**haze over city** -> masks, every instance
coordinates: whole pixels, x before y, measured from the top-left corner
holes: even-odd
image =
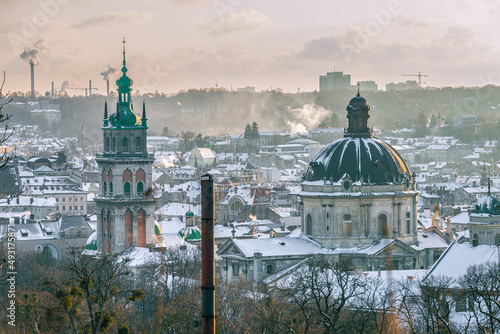
[[[325,1],[300,1],[188,0],[166,1],[156,0],[136,1],[58,0],[24,1],[7,0],[2,2],[0,69],[7,70],[9,91],[29,91],[29,67],[19,56],[25,48],[40,47],[40,63],[36,69],[35,85],[40,94],[50,90],[51,81],[59,89],[65,81],[76,87],[85,87],[89,79],[103,94],[106,85],[99,74],[109,66],[120,67],[120,41],[126,36],[129,45],[128,54],[131,74],[135,80],[134,89],[143,93],[156,91],[170,93],[184,89],[210,87],[235,87],[255,86],[257,90],[279,88],[289,92],[318,90],[318,76],[334,69],[351,74],[353,81],[375,80],[382,89],[387,83],[407,80],[401,75],[421,72],[429,75],[422,86],[477,86],[499,83],[500,78],[490,70],[499,67],[499,41],[497,37],[499,6],[498,1],[367,1],[361,2]]]

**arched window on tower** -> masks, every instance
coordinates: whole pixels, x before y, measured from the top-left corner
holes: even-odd
[[[128,152],[128,141],[126,137],[125,136],[122,140],[122,148],[124,152]]]
[[[145,173],[143,169],[138,169],[136,172],[137,191],[137,195],[142,196],[144,191],[145,183]]]
[[[351,215],[348,214],[343,216],[343,236],[351,236],[352,219]]]
[[[146,236],[145,217],[145,213],[142,209],[137,212],[138,220],[138,246],[141,247],[145,247],[146,245]]]
[[[380,214],[378,217],[378,235],[382,237],[389,237],[389,230],[387,222],[387,216],[384,214]]]
[[[103,195],[107,195],[107,183],[105,182],[103,182]]]
[[[131,211],[127,210],[125,213],[125,249],[127,249],[133,246],[133,215]]]
[[[131,191],[130,182],[125,182],[124,185],[124,194],[125,196],[129,196],[131,195]]]
[[[113,138],[112,141],[112,151],[115,152],[116,152],[116,138]]]
[[[136,137],[136,142],[135,144],[136,148],[136,152],[140,152],[141,150],[141,139],[140,137]]]
[[[111,181],[109,184],[109,195],[112,196],[113,196],[113,184]]]
[[[105,151],[107,151],[108,153],[110,146],[110,141],[108,136],[106,139],[106,144]]]
[[[410,212],[407,212],[406,215],[406,234],[408,234],[408,236],[411,232],[411,217]]]
[[[495,238],[495,244],[496,246],[500,246],[500,233],[496,235]]]
[[[306,235],[312,235],[313,231],[312,226],[312,218],[310,214],[308,214],[306,219],[306,223],[305,230]]]

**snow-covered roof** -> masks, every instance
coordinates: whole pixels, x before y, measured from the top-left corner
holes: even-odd
[[[457,279],[465,274],[468,267],[472,265],[475,265],[492,261],[498,261],[498,246],[483,245],[473,246],[469,243],[458,244],[454,242],[448,246],[448,247],[435,264],[431,268],[426,278],[432,276],[438,276],[443,275],[455,279]]]
[[[260,251],[263,257],[284,256],[296,256],[314,254],[331,254],[334,252],[329,249],[323,248],[317,243],[305,237],[299,237],[297,238],[277,238],[255,239],[233,239],[233,241],[238,248],[242,251],[247,258],[253,257],[256,251]]]

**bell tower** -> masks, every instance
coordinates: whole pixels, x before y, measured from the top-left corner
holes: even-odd
[[[133,81],[127,75],[125,44],[125,38],[123,44],[123,60],[122,75],[116,82],[118,89],[118,100],[116,106],[116,112],[108,116],[108,105],[105,101],[103,123],[103,153],[96,158],[101,175],[99,195],[94,199],[97,205],[98,222],[97,226],[98,250],[105,252],[121,252],[131,247],[141,247],[154,246],[155,238],[155,224],[153,215],[155,200],[152,195],[152,166],[154,158],[147,153],[147,123],[145,102],[142,106],[142,117],[134,112],[131,97],[131,88]]]

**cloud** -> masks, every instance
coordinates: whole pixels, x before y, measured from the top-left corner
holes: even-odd
[[[221,35],[239,31],[257,29],[266,26],[269,22],[269,18],[264,14],[253,9],[249,9],[238,13],[227,11],[220,16],[204,21],[198,23],[198,27],[203,30],[206,30],[209,35]]]
[[[120,23],[128,25],[132,24],[137,25],[149,21],[154,17],[154,13],[150,13],[146,12],[139,13],[132,11],[127,12],[112,12],[102,15],[89,18],[78,23],[72,26],[75,28],[83,28],[90,27],[103,24],[120,24]]]

